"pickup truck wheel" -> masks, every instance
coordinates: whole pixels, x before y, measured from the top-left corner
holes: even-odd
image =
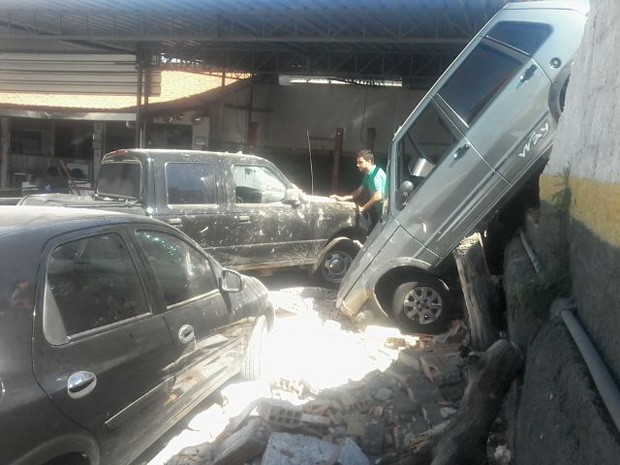
[[[354,258],[358,250],[354,247],[343,244],[332,249],[325,255],[324,259],[314,274],[326,287],[336,288],[340,285],[346,273],[349,269]]]
[[[244,357],[241,373],[242,377],[248,380],[261,380],[264,374],[264,362],[267,342],[269,334],[269,327],[265,315],[258,318],[252,333],[248,344],[248,348]]]
[[[431,278],[422,278],[416,281],[406,282],[397,287],[394,296],[392,305],[393,317],[403,328],[416,333],[429,334],[435,334],[441,332],[450,318],[450,299],[447,289],[441,281]]]

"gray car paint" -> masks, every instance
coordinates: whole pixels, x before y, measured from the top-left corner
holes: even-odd
[[[370,236],[341,283],[337,298],[337,306],[350,317],[367,310],[380,318],[388,318],[391,312],[389,300],[379,301],[384,287],[393,291],[395,270],[401,279],[410,280],[416,276],[441,276],[447,259],[460,240],[484,224],[489,215],[510,198],[536,170],[545,163],[557,124],[553,98],[564,82],[573,56],[580,42],[589,6],[587,2],[546,1],[508,4],[489,21],[430,90],[397,131],[390,146],[388,175],[389,203],[381,223]],[[503,21],[529,22],[549,24],[553,31],[530,59],[524,56],[520,74],[515,75],[493,99],[471,127],[467,126],[439,96],[439,91],[493,27]],[[437,105],[440,113],[450,119],[461,135],[461,139],[411,195],[403,209],[399,209],[398,145],[428,105]]]

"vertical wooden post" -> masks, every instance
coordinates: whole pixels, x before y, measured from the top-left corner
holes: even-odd
[[[468,319],[468,325],[470,330],[472,347],[479,351],[484,351],[488,348],[497,340],[499,335],[492,318],[492,312],[497,311],[497,298],[495,289],[491,283],[480,234],[476,233],[464,239],[453,253],[456,263],[467,309]]]

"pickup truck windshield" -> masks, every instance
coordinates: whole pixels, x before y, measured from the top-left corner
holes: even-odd
[[[140,194],[141,166],[139,162],[114,162],[110,163],[103,163],[101,166],[96,192],[100,195],[107,195],[117,197],[131,198],[138,199]]]

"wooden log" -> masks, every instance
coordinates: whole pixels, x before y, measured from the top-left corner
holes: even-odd
[[[484,351],[499,338],[499,333],[493,321],[492,312],[497,311],[497,305],[498,299],[495,289],[491,283],[480,234],[477,233],[464,239],[453,252],[466,305],[468,318],[468,324],[470,331],[472,349],[479,351]]]
[[[486,463],[486,443],[490,428],[498,414],[505,396],[512,382],[524,366],[524,357],[518,348],[507,340],[498,340],[483,354],[475,361],[472,367],[467,387],[459,408],[456,414],[433,448],[433,459],[430,465],[477,465]]]

